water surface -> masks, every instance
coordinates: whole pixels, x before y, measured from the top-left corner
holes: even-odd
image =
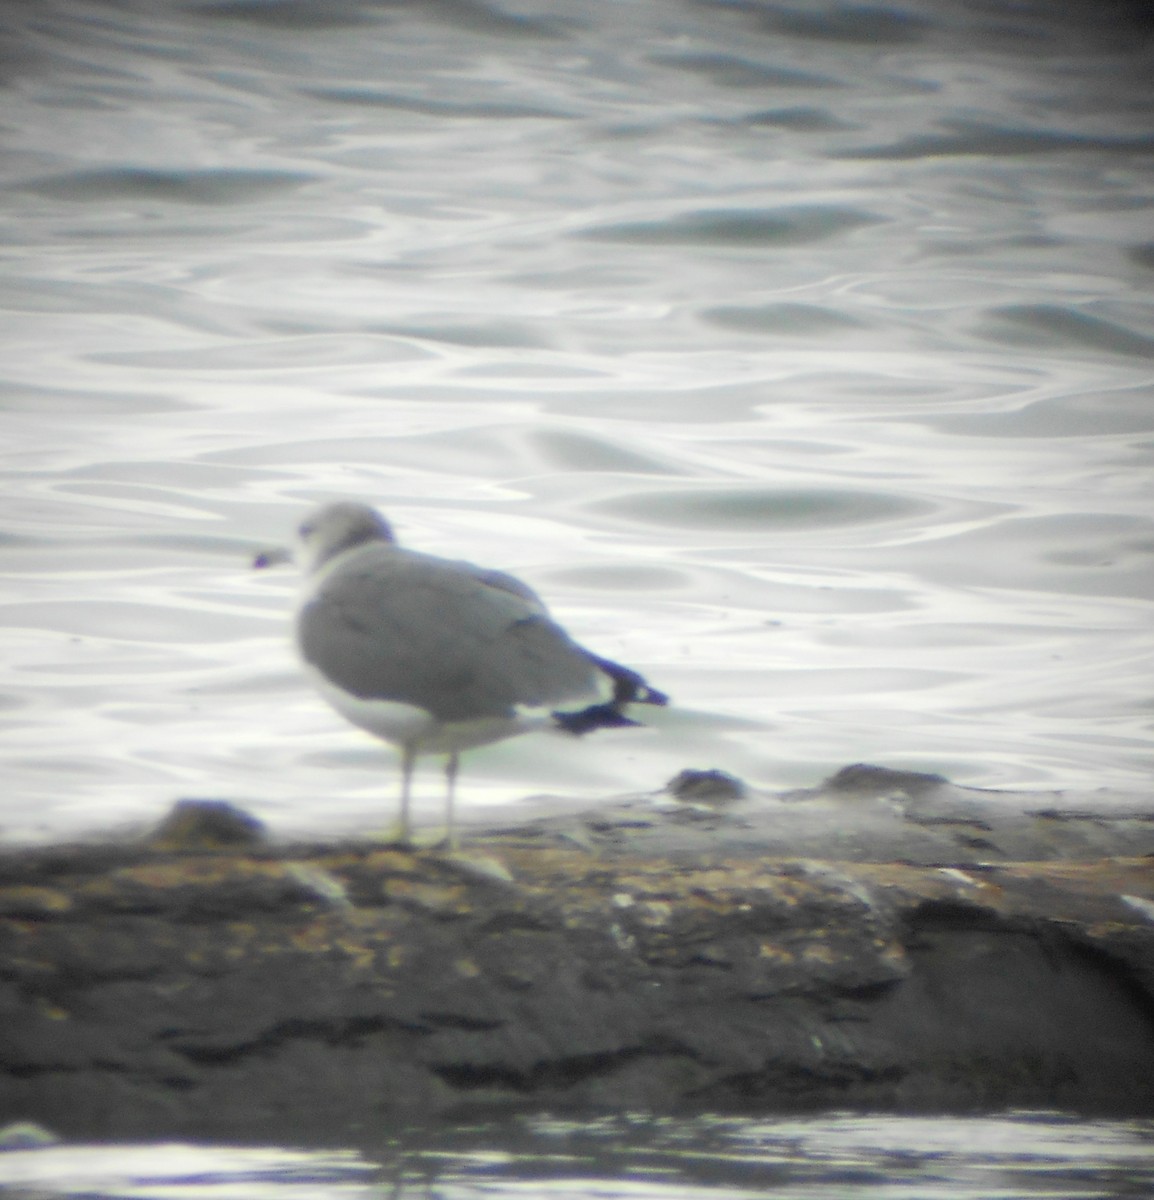
[[[315,500],[352,494],[382,505],[410,545],[520,572],[582,641],[643,671],[678,702],[648,729],[575,742],[528,738],[469,756],[463,807],[554,791],[572,797],[655,790],[684,766],[722,767],[769,789],[812,784],[855,759],[940,772],[969,785],[1072,789],[1145,786],[1151,766],[1153,306],[1151,23],[1140,4],[991,5],[955,0],[860,6],[647,0],[413,4],[63,0],[4,9],[0,402],[0,774],[0,833],[22,839],[150,823],[182,795],[225,797],[249,806],[280,832],[379,824],[395,783],[390,752],[342,724],[300,681],[287,636],[294,577],[247,570],[252,548],[284,539]],[[421,801],[432,812],[439,784],[429,771]]]
[[[496,1128],[465,1128],[427,1141],[414,1136],[375,1150],[295,1150],[186,1144],[51,1147],[0,1153],[0,1184],[10,1196],[46,1199],[79,1195],[99,1200],[298,1200],[368,1200],[372,1198],[466,1200],[482,1197],[546,1197],[552,1200],[741,1200],[769,1195],[778,1200],[840,1200],[863,1195],[875,1200],[1027,1200],[1047,1196],[1075,1200],[1146,1196],[1154,1186],[1154,1126],[1149,1122],[1075,1121],[1052,1114],[1016,1114],[972,1120],[833,1115],[815,1118],[751,1121],[720,1118],[681,1120],[632,1117],[579,1121],[540,1118]]]

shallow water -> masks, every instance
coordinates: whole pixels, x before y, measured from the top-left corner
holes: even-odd
[[[1151,25],[1141,5],[1004,5],[952,0],[829,9],[733,0],[521,3],[61,2],[5,7],[0,229],[4,252],[0,425],[2,832],[17,839],[149,823],[180,796],[222,796],[250,806],[280,832],[379,825],[394,787],[391,755],[332,715],[301,681],[286,638],[294,575],[248,572],[252,547],[283,540],[315,500],[352,494],[382,505],[411,545],[520,572],[581,641],[642,670],[678,702],[649,729],[572,742],[538,736],[474,752],[465,764],[464,809],[552,791],[574,797],[657,789],[682,766],[722,767],[769,788],[812,784],[855,759],[941,772],[964,784],[1037,788],[1145,785],[1151,768],[1152,390],[1154,376]],[[429,767],[424,804],[435,813],[440,785]]]
[[[557,1200],[680,1200],[732,1200],[769,1195],[779,1200],[836,1200],[867,1195],[873,1200],[1031,1200],[1044,1196],[1073,1200],[1146,1196],[1154,1189],[1154,1126],[1149,1122],[1072,1121],[1047,1113],[966,1120],[833,1115],[819,1118],[746,1121],[718,1118],[687,1120],[628,1118],[582,1122],[539,1119],[508,1128],[463,1130],[428,1144],[412,1139],[375,1151],[312,1151],[185,1144],[61,1147],[0,1153],[0,1185],[9,1196],[43,1199],[66,1196],[144,1200],[208,1198],[215,1200],[369,1200],[374,1197],[468,1200],[477,1197],[545,1196]]]

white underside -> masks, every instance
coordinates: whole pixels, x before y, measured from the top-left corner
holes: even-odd
[[[417,754],[449,754],[548,727],[551,722],[549,712],[539,709],[519,711],[513,718],[484,718],[455,722],[442,722],[421,707],[396,701],[361,699],[335,686],[310,664],[305,664],[307,673],[320,694],[351,723],[398,747],[407,747]]]

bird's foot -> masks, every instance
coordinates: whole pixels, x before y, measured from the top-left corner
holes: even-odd
[[[406,822],[398,821],[387,827],[371,832],[368,838],[384,846],[407,850],[413,850],[418,848],[411,828]]]
[[[371,837],[383,845],[413,852],[430,853],[439,855],[452,856],[458,852],[460,843],[455,834],[437,832],[433,830],[414,830],[399,821],[392,826],[374,833]]]
[[[426,848],[439,854],[452,855],[458,853],[460,846],[460,839],[454,830],[446,830],[438,837],[434,838],[430,837],[425,843]]]

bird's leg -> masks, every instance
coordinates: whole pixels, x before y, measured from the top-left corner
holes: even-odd
[[[412,832],[410,804],[412,777],[417,756],[415,747],[407,744],[401,748],[401,783],[400,806],[398,825],[398,841],[405,846],[412,841]]]
[[[455,811],[455,794],[459,765],[459,752],[453,751],[449,755],[446,765],[446,813],[445,844],[451,852],[457,848],[457,841]]]

